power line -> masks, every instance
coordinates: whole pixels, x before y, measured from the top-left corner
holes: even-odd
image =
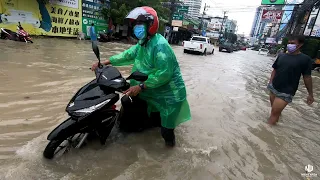
[[[229,10],[240,10],[238,9],[243,10],[254,10],[255,12],[256,8],[247,8],[235,7],[233,8],[210,8],[210,10],[222,10],[220,9]]]
[[[243,6],[239,5],[234,5],[228,6],[230,5],[226,6],[223,6],[215,5],[210,7],[211,8],[232,8],[236,7],[245,8],[257,8],[257,6],[251,6],[247,5]]]

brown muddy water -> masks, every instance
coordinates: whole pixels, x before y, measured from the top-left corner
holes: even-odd
[[[266,86],[271,70],[272,58],[259,55],[254,51],[238,51],[230,54],[216,51],[215,55],[202,56],[183,54],[182,47],[174,47],[186,83],[193,120],[176,128],[177,146],[173,149],[166,149],[158,128],[137,134],[124,135],[115,131],[111,135],[106,145],[102,146],[98,143],[90,144],[79,150],[73,150],[59,159],[47,160],[42,157],[42,153],[47,143],[46,137],[50,131],[67,117],[64,108],[76,91],[82,86],[95,77],[88,67],[96,60],[89,41],[54,39],[37,39],[31,44],[0,40],[0,180],[70,179],[97,180],[103,179],[128,180],[186,180],[190,179],[203,180],[224,179],[247,180],[259,180],[268,179],[272,180],[307,179],[300,174],[305,172],[305,166],[309,164],[314,167],[313,173],[320,175],[320,122],[319,113],[320,84],[319,73],[313,72],[315,103],[308,107],[305,102],[307,95],[302,82],[293,103],[285,109],[277,127],[270,127],[266,123],[270,110]],[[120,52],[130,46],[114,43],[100,44],[100,50],[105,58]],[[128,75],[129,67],[120,68],[123,74]]]

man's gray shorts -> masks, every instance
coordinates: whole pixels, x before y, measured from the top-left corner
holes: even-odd
[[[269,88],[267,89],[271,91],[271,93],[272,93],[277,97],[287,102],[287,103],[291,103],[293,98],[293,96],[289,94],[283,93],[280,92],[275,89],[272,84],[268,84],[267,88]]]

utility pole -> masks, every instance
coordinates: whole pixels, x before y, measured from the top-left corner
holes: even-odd
[[[176,0],[170,0],[170,6],[169,8],[170,10],[169,23],[171,26],[172,22],[172,18],[176,8],[175,4],[176,2]]]
[[[203,30],[204,23],[203,20],[205,13],[206,9],[210,6],[205,5],[207,4],[205,2],[204,10],[202,14],[202,16],[200,25],[200,29]]]
[[[223,11],[223,15],[224,13],[223,18],[222,25],[220,29],[220,31],[222,34],[222,36],[224,36],[222,30],[223,27],[227,16],[226,15],[227,11]],[[221,34],[220,35],[221,37]]]

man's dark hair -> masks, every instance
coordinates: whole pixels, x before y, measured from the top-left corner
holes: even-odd
[[[299,44],[304,44],[305,40],[305,36],[301,35],[295,35],[297,36],[293,36],[289,37],[289,40],[297,40]]]
[[[91,26],[94,26],[94,23],[92,23]]]

